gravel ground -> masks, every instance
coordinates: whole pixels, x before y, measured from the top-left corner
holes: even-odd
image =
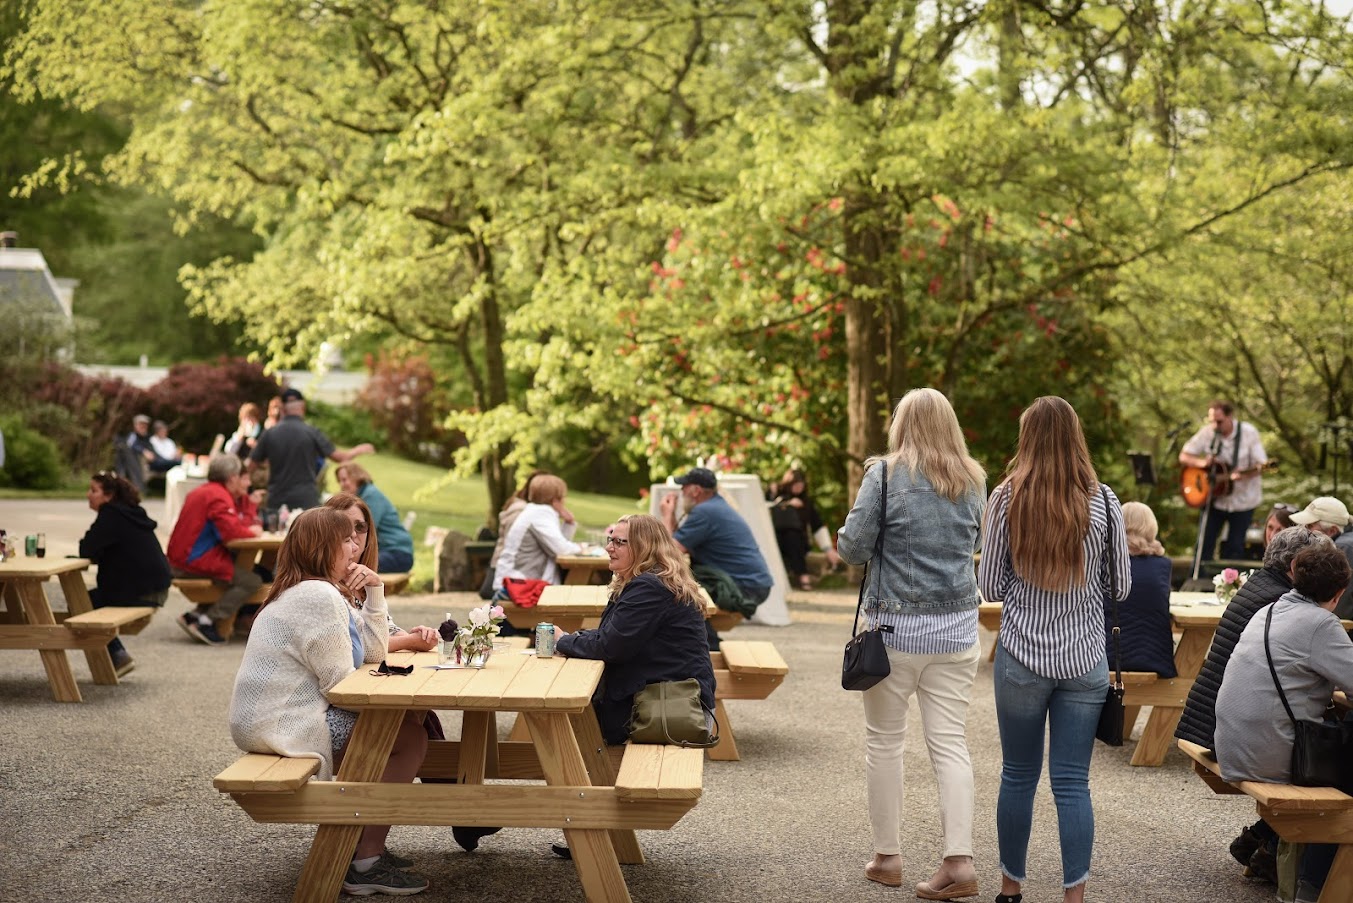
[[[36,652],[10,649],[0,654],[0,798],[8,815],[0,829],[0,901],[108,901],[112,903],[283,901],[291,897],[313,828],[253,824],[210,780],[237,756],[226,727],[226,710],[242,644],[212,648],[193,642],[172,623],[187,604],[175,594],[145,632],[126,641],[138,666],[117,688],[93,685],[82,656],[71,656],[84,703],[53,703]],[[767,700],[729,703],[743,761],[706,763],[703,800],[672,831],[640,833],[648,863],[622,867],[635,901],[797,901],[913,899],[909,884],[929,876],[940,850],[935,783],[919,737],[908,746],[903,848],[905,890],[883,888],[862,878],[871,843],[864,796],[862,711],[859,696],[839,689],[839,662],[855,599],[850,593],[794,593],[791,627],[739,626],[735,638],[773,640],[792,669],[785,685]],[[1115,749],[1097,746],[1091,774],[1098,837],[1088,899],[1107,901],[1269,901],[1273,889],[1247,881],[1225,851],[1228,842],[1255,814],[1247,798],[1215,796],[1192,774],[1183,756],[1173,751],[1161,768],[1131,768],[1131,746]],[[414,860],[433,885],[422,899],[524,900],[582,899],[573,867],[548,853],[553,831],[510,830],[489,839],[471,856],[455,847],[448,829],[396,827],[389,846]],[[983,900],[999,891],[994,818],[1000,763],[989,665],[982,662],[968,726],[977,782],[976,857]],[[74,502],[0,502],[0,525],[22,533],[46,528],[52,554],[66,554],[91,520],[90,512]],[[1036,810],[1025,899],[1031,903],[1060,900],[1056,816],[1045,775]],[[448,609],[459,616],[479,601],[468,593],[398,597],[391,608],[401,624],[436,623]]]

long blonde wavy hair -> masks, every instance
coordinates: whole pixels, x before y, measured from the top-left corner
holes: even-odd
[[[703,609],[703,601],[700,596],[701,588],[692,575],[686,560],[662,521],[649,515],[635,514],[622,516],[616,523],[628,526],[628,547],[631,553],[631,567],[626,571],[615,572],[608,588],[608,599],[615,600],[630,580],[641,574],[652,573],[673,593],[677,602]]]
[[[1060,397],[1046,396],[1036,399],[1021,415],[1017,450],[1001,486],[1008,495],[1008,521],[1011,558],[1015,571],[1026,583],[1052,592],[1063,592],[1086,584],[1083,542],[1089,530],[1089,500],[1098,489],[1099,482],[1091,460],[1079,418],[1070,404]]]
[[[970,456],[955,413],[946,396],[932,388],[917,388],[906,393],[896,406],[889,431],[889,454],[866,461],[866,468],[876,460],[884,460],[891,474],[900,464],[914,477],[919,473],[929,480],[936,493],[954,502],[968,491],[985,492],[986,470]]]

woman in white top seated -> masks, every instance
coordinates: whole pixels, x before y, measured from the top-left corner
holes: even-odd
[[[346,514],[326,507],[306,511],[293,521],[279,554],[273,587],[254,623],[236,679],[229,714],[232,739],[245,751],[320,759],[319,780],[331,780],[355,725],[357,714],[329,704],[326,692],[365,663],[384,661],[389,637],[387,606],[378,573],[359,562],[363,545]],[[345,893],[409,895],[427,888],[427,881],[404,870],[409,864],[383,850],[389,825],[364,826],[343,884]],[[381,781],[395,783],[412,782],[422,762],[428,745],[421,714],[405,716]]]
[[[577,525],[573,516],[564,505],[567,487],[563,479],[554,475],[540,475],[531,482],[526,506],[517,517],[507,535],[494,577],[495,598],[500,600],[510,598],[504,587],[504,579],[535,580],[555,585],[560,582],[561,573],[556,561],[557,556],[578,554],[580,545],[572,540]]]

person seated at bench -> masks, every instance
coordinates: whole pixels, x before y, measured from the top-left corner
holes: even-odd
[[[561,555],[577,555],[582,547],[571,539],[577,528],[576,519],[564,504],[568,487],[563,479],[554,475],[539,475],[531,481],[528,494],[528,504],[517,517],[507,535],[494,577],[494,600],[499,601],[515,601],[504,584],[504,580],[534,581],[552,585],[562,583],[562,573],[555,559]],[[504,624],[503,636],[513,635],[510,625]]]
[[[323,507],[339,511],[351,522],[360,547],[357,562],[380,574],[378,565],[380,558],[379,535],[371,529],[372,513],[364,501],[357,496],[347,492],[341,492],[335,494],[325,501]],[[399,628],[390,617],[388,650],[392,652],[401,651],[430,651],[436,648],[439,635],[435,628],[419,626],[407,631]]]
[[[1215,709],[1216,698],[1234,648],[1250,620],[1254,615],[1292,589],[1290,570],[1292,561],[1298,553],[1328,538],[1294,525],[1279,532],[1267,542],[1262,568],[1257,569],[1229,602],[1222,615],[1206,659],[1189,692],[1175,736],[1210,750],[1214,749]],[[1230,845],[1230,854],[1253,875],[1276,883],[1276,859],[1273,853],[1278,838],[1262,819],[1241,831]]]
[[[97,513],[95,520],[79,543],[79,556],[88,559],[98,566],[96,588],[89,593],[93,607],[164,606],[172,579],[169,564],[154,532],[157,525],[147,514],[142,506],[139,492],[129,481],[112,472],[104,471],[92,475],[87,493],[88,506]],[[118,676],[124,675],[134,667],[133,660],[119,638],[114,637],[107,646]]]
[[[350,519],[338,510],[316,507],[296,517],[279,551],[275,580],[253,626],[234,685],[228,717],[233,741],[244,751],[319,759],[318,779],[331,780],[358,718],[356,713],[329,705],[326,692],[365,663],[384,662],[388,648],[388,612],[379,574],[359,562],[362,545]],[[364,826],[342,886],[345,893],[409,895],[425,890],[429,882],[403,869],[385,847],[389,825]],[[408,713],[401,725],[381,780],[390,783],[411,783],[421,765],[428,746],[421,713]]]
[[[337,482],[342,492],[351,494],[361,499],[368,509],[368,523],[374,527],[374,536],[379,539],[379,573],[409,572],[412,568],[414,559],[414,544],[409,531],[405,528],[393,503],[373,484],[370,474],[358,464],[346,462],[338,467],[336,473]]]
[[[531,484],[536,477],[549,475],[548,471],[538,469],[531,472],[517,492],[506,501],[498,516],[496,536],[487,537],[495,540],[495,546],[491,555],[479,594],[482,599],[491,600],[494,594],[494,583],[497,565],[507,538],[516,519],[527,506]],[[482,533],[488,528],[480,528]]]
[[[151,462],[152,470],[167,470],[182,463],[182,449],[169,435],[168,425],[163,420],[155,420],[152,425],[152,433],[149,440],[152,449],[156,455],[157,461]]]
[[[635,694],[651,683],[695,679],[700,683],[702,704],[711,719],[715,706],[715,681],[706,637],[701,590],[665,525],[655,517],[640,514],[623,516],[608,530],[605,546],[613,576],[608,591],[609,602],[597,628],[569,634],[556,629],[556,651],[562,656],[604,661],[604,675],[591,701],[605,742],[613,745],[627,742]],[[567,846],[554,844],[554,853],[568,858]]]
[[[1295,732],[1292,720],[1320,721],[1336,688],[1353,688],[1353,644],[1333,611],[1353,572],[1342,553],[1329,542],[1302,551],[1292,561],[1293,588],[1248,623],[1234,649],[1216,700],[1215,750],[1222,777],[1229,782],[1254,781],[1282,784],[1291,783],[1291,758]],[[1331,844],[1307,844],[1301,865],[1296,901],[1316,901],[1338,847]]]
[[[162,475],[179,463],[177,455],[172,455],[168,458],[162,457],[156,449],[150,432],[151,420],[146,414],[138,414],[133,419],[133,430],[127,437],[127,446],[145,461],[146,465],[153,474]],[[167,426],[165,431],[167,439]]]
[[[168,557],[174,578],[208,578],[225,591],[216,602],[184,613],[176,622],[190,636],[212,646],[225,643],[217,626],[220,621],[234,617],[253,594],[262,587],[264,580],[249,564],[242,563],[226,544],[233,540],[256,536],[261,533],[256,506],[249,493],[250,481],[239,458],[223,454],[209,461],[206,483],[187,494],[169,540]]]
[[[1149,506],[1139,502],[1127,502],[1122,505],[1124,527],[1130,559],[1131,588],[1126,599],[1118,606],[1119,642],[1122,669],[1127,671],[1153,672],[1168,680],[1178,676],[1173,656],[1174,646],[1169,608],[1171,588],[1171,562],[1157,538],[1158,524]],[[1105,606],[1106,648],[1109,660],[1113,662],[1112,615],[1107,600]]]

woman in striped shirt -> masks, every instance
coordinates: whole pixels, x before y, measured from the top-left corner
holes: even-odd
[[[1132,584],[1121,509],[1112,491],[1098,482],[1077,414],[1063,398],[1042,396],[1022,413],[1016,455],[988,504],[978,581],[985,599],[1004,603],[994,674],[995,698],[1003,761],[996,820],[1003,890],[996,903],[1020,903],[1036,788],[1042,771],[1044,731],[1048,731],[1049,774],[1058,814],[1065,903],[1083,902],[1093,843],[1094,817],[1087,783],[1096,727],[1109,684],[1104,638],[1104,602],[1106,591],[1124,600]]]
[[[965,736],[967,712],[980,655],[973,555],[977,548],[986,486],[984,469],[970,456],[954,412],[944,394],[929,388],[912,390],[898,403],[889,432],[889,454],[869,462],[854,505],[838,535],[838,553],[852,564],[871,563],[862,603],[871,625],[882,629],[891,667],[889,676],[863,693],[866,733],[866,773],[875,855],[865,868],[867,879],[897,887],[903,881],[899,839],[903,754],[909,699],[915,694],[922,714],[924,734],[939,787],[944,860],[931,878],[915,885],[918,898],[942,900],[978,894],[972,855],[974,779]],[[886,468],[886,500],[882,493]]]

